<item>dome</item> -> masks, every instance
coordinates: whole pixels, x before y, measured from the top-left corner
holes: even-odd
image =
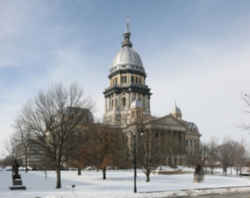
[[[196,124],[192,122],[189,122],[185,121],[185,123],[187,126],[190,132],[192,132],[196,134],[200,135],[199,129],[198,128]]]
[[[121,65],[132,65],[140,67],[143,67],[143,65],[140,57],[138,53],[133,49],[127,46],[122,48],[121,48],[119,52],[118,52],[113,60],[112,68],[113,67]]]
[[[187,122],[188,128],[192,131],[199,131],[198,128],[195,123],[191,122]]]
[[[113,60],[112,66],[110,70],[111,73],[120,70],[126,70],[130,69],[131,70],[135,70],[145,75],[145,71],[144,70],[142,61],[139,55],[132,47],[133,46],[130,40],[130,32],[126,32],[125,34],[124,32],[124,39],[122,43],[122,47],[121,48]]]

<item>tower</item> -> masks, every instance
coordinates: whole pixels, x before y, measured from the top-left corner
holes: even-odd
[[[104,92],[105,102],[105,106],[104,123],[116,125],[126,126],[129,122],[129,113],[131,109],[131,104],[136,100],[140,101],[142,105],[143,111],[146,114],[150,114],[150,98],[151,94],[150,89],[146,84],[146,73],[141,59],[138,53],[133,49],[133,45],[130,39],[131,34],[129,30],[129,25],[127,22],[126,27],[126,31],[123,35],[123,41],[121,44],[121,48],[113,60],[113,61],[108,78],[109,78],[109,86]]]
[[[176,104],[176,102],[172,113],[171,114],[176,118],[180,120],[182,119],[182,114],[181,110]]]

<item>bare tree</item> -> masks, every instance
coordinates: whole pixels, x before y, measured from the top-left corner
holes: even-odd
[[[102,124],[94,124],[88,127],[88,131],[89,135],[88,136],[88,143],[81,149],[83,157],[83,159],[92,165],[94,165],[97,169],[101,169],[103,174],[103,180],[107,179],[106,178],[106,172],[108,166],[115,167],[120,167],[125,160],[123,159],[127,158],[126,154],[127,148],[127,142],[125,136],[122,132],[120,128],[118,128]]]
[[[16,158],[17,156],[17,148],[18,142],[16,136],[15,138],[15,134],[11,134],[9,138],[7,139],[6,140],[4,146],[5,152],[8,157],[12,158]]]
[[[143,158],[143,163],[142,163],[146,177],[146,182],[150,182],[150,176],[153,170],[159,166],[163,161],[162,154],[160,148],[160,144],[158,143],[154,133],[150,130],[148,130],[144,129],[143,135],[141,139],[142,142],[143,140],[143,150],[142,154]],[[141,153],[140,151],[139,153]]]
[[[138,161],[138,165],[142,167],[143,167],[146,178],[146,182],[150,182],[150,176],[153,170],[160,165],[163,161],[163,153],[161,149],[160,148],[160,141],[159,136],[156,136],[156,132],[154,132],[150,129],[147,128],[147,122],[150,118],[145,115],[141,106],[141,104],[139,104],[139,106],[134,109],[133,116],[133,120],[132,124],[134,128],[132,130],[130,133],[130,142],[134,145],[130,148],[137,147],[133,149],[134,160]]]
[[[231,166],[232,168],[233,164],[233,152],[234,154],[233,147],[233,141],[231,140],[224,140],[224,141],[218,148],[218,158],[221,164],[223,170],[223,174],[226,175],[227,175],[227,168]]]
[[[239,175],[241,172],[242,168],[246,163],[246,150],[244,144],[241,142],[236,141],[232,141],[232,147],[233,149],[232,154],[233,166],[234,166],[236,170],[236,174]]]
[[[16,140],[17,144],[16,146],[17,148],[15,149],[20,150],[16,153],[20,153],[23,155],[24,159],[24,161],[25,171],[28,172],[28,166],[29,154],[29,150],[31,145],[30,144],[30,132],[25,126],[21,119],[17,119],[14,124],[15,133],[14,136]],[[18,158],[22,156],[17,156]]]
[[[83,118],[82,111],[74,111],[73,108],[87,108],[91,109],[92,105],[91,101],[87,98],[83,98],[83,92],[77,85],[73,84],[68,88],[64,88],[61,84],[57,84],[49,89],[47,92],[40,92],[36,98],[24,108],[21,114],[21,119],[26,129],[28,129],[32,134],[31,142],[41,149],[43,157],[50,160],[56,172],[57,177],[56,184],[56,188],[61,188],[61,168],[65,165],[67,158],[74,150],[74,143],[70,141],[77,131],[76,130]]]
[[[186,151],[186,161],[187,165],[194,167],[197,167],[198,165],[202,167],[203,168],[205,164],[205,162],[207,159],[208,153],[208,149],[207,145],[201,142],[197,145],[196,144],[196,148],[194,152]]]
[[[211,174],[214,174],[214,169],[217,165],[218,159],[219,161],[218,152],[218,144],[215,139],[216,138],[213,138],[208,142],[207,147],[207,156],[206,163],[209,168],[210,168]]]
[[[15,133],[14,133],[10,135],[8,139],[5,140],[4,145],[4,156],[0,163],[1,163],[0,165],[4,167],[8,166],[12,166],[15,159],[17,159],[18,153],[18,145],[19,143]],[[20,164],[20,161],[19,162]]]
[[[87,163],[83,157],[82,152],[83,145],[84,146],[88,144],[88,131],[89,125],[92,125],[94,121],[94,118],[92,114],[89,110],[90,109],[86,109],[80,108],[82,109],[76,108],[74,108],[74,111],[82,111],[82,115],[84,115],[82,120],[79,124],[77,128],[75,130],[77,131],[73,134],[75,135],[71,137],[72,140],[70,141],[74,142],[75,147],[74,148],[74,152],[72,152],[72,154],[68,156],[67,163],[67,164],[76,168],[77,168],[77,174],[80,175],[81,175],[81,170],[88,165],[87,164]]]
[[[0,165],[1,167],[12,166],[13,164],[14,159],[12,155],[9,155],[0,160]]]

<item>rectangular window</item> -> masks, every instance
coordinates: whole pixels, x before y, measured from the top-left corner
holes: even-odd
[[[118,83],[117,78],[115,78],[114,81],[114,85],[115,87]]]
[[[135,77],[131,76],[131,84],[134,84],[134,78]]]
[[[121,79],[121,83],[127,83],[127,76],[122,76]]]

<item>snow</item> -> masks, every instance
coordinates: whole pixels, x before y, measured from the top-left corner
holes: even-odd
[[[179,173],[183,172],[181,173],[190,173],[194,172],[194,168],[185,167],[183,166],[179,166],[175,168],[174,168],[167,166],[160,166],[156,168],[154,172],[155,173],[165,173],[163,172],[174,173],[179,172]]]
[[[205,192],[205,191],[210,192],[213,190],[206,188],[214,188],[234,186],[250,186],[250,179],[243,177],[210,176],[206,175],[203,183],[193,183],[193,174],[167,175],[152,175],[150,184],[145,182],[145,176],[142,171],[139,171],[138,176],[137,188],[140,193],[134,194],[133,191],[133,170],[111,170],[107,171],[107,181],[102,181],[102,171],[89,170],[87,171],[83,171],[81,176],[77,176],[77,171],[62,171],[62,189],[55,189],[56,176],[54,171],[48,171],[46,180],[44,172],[38,171],[32,171],[27,173],[21,172],[23,180],[23,184],[27,187],[27,191],[10,191],[8,187],[11,185],[11,171],[0,171],[0,198],[35,198],[39,197],[44,198],[79,198],[77,197],[94,198],[100,197],[105,198],[133,198],[137,197],[141,198],[148,197],[159,197],[176,194],[181,195],[187,195],[191,193],[195,194]],[[217,189],[217,192],[230,191],[223,189]],[[77,187],[72,188],[72,184]],[[205,190],[196,190],[205,188]]]

